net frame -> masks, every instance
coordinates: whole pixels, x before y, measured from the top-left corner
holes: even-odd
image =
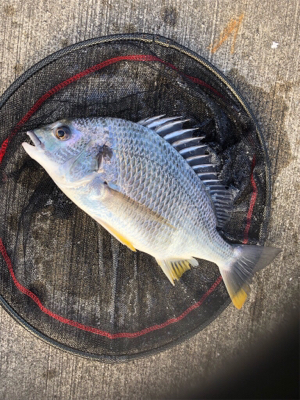
[[[265,144],[257,123],[246,103],[220,72],[204,59],[186,48],[170,40],[156,35],[140,34],[131,34],[127,35],[114,35],[107,37],[93,39],[67,47],[47,57],[27,71],[13,83],[0,99],[0,111],[19,88],[34,75],[40,71],[46,66],[75,51],[110,43],[123,42],[131,42],[152,44],[175,50],[192,59],[212,73],[226,88],[241,106],[255,126],[257,137],[265,163],[265,204],[263,210],[263,222],[260,227],[258,241],[260,245],[265,240],[270,211],[270,179],[269,166]],[[19,315],[4,297],[0,296],[1,305],[24,327],[39,337],[57,347],[85,357],[94,358],[106,361],[122,361],[130,358],[144,356],[162,350],[180,342],[193,335],[209,324],[231,301],[225,300],[214,315],[196,328],[182,334],[173,341],[154,348],[132,354],[94,354],[89,351],[83,351],[59,342],[41,332]],[[16,135],[43,103],[56,93],[71,83],[66,79],[45,93],[32,107],[19,122],[9,136],[3,141],[0,152],[0,161],[2,170],[5,170],[5,156],[8,148]],[[20,283],[15,276],[14,280],[13,264],[1,238],[0,249],[6,265],[11,272],[11,277],[21,292],[28,296],[38,305],[40,309],[44,307],[35,294]],[[244,243],[248,243],[251,219],[257,196],[253,174],[255,167],[256,160],[253,156],[251,167],[251,179],[253,191],[246,219],[246,225],[244,233]],[[205,81],[191,75],[182,72],[180,68],[165,60],[150,54],[147,60],[141,55],[135,55],[140,57],[140,61],[148,61],[161,62],[181,75],[186,77],[196,84],[205,86]],[[109,59],[110,63],[106,61],[94,65],[98,66],[88,68],[76,74],[78,79],[98,71],[114,62],[125,60],[126,55]],[[202,304],[213,290],[220,284],[221,280],[218,278],[203,295],[200,299],[175,318],[178,322],[195,309],[195,304]],[[161,329],[175,322],[174,318],[169,318]],[[215,90],[213,86],[206,85],[209,90]],[[152,326],[157,328],[158,324]],[[230,235],[226,238],[230,240]]]

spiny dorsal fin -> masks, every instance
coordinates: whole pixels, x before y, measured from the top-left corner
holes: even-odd
[[[174,281],[179,279],[183,274],[186,271],[190,269],[190,265],[194,266],[198,266],[198,263],[196,259],[192,258],[185,260],[180,259],[176,259],[160,260],[156,259],[157,262],[160,266],[172,284],[174,285]]]
[[[216,164],[212,162],[212,151],[209,146],[203,143],[204,136],[200,134],[197,135],[197,128],[183,129],[183,125],[188,119],[183,120],[181,117],[165,117],[165,115],[161,115],[155,117],[149,118],[139,121],[139,124],[152,129],[172,145],[191,167],[195,172],[203,183],[208,191],[214,204],[217,218],[217,224],[220,228],[229,220],[232,208],[233,198],[233,193],[224,186],[218,178],[216,170]]]
[[[182,139],[188,137],[188,138],[192,137],[192,133],[197,129],[182,129],[182,125],[189,120],[182,120],[181,117],[175,116],[177,117],[166,117],[162,116],[154,117],[142,120],[138,122],[139,124],[154,130],[158,134],[166,140],[171,143],[177,140]]]

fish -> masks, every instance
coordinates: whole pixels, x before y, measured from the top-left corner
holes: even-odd
[[[76,204],[123,244],[133,251],[142,251],[154,257],[166,276],[172,284],[191,268],[199,265],[197,259],[203,259],[217,264],[230,297],[235,307],[241,309],[250,291],[250,284],[254,273],[272,262],[281,249],[254,245],[230,244],[221,237],[217,228],[222,227],[229,220],[232,207],[232,194],[219,180],[209,155],[209,148],[203,141],[203,137],[196,134],[196,128],[183,128],[186,121],[181,117],[167,117],[160,115],[135,122],[117,118],[104,117],[84,118],[67,118],[27,132],[32,144],[26,142],[22,143],[24,150],[44,168],[59,188]]]

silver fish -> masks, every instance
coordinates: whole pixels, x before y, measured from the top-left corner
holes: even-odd
[[[195,258],[205,259],[218,265],[228,292],[235,306],[240,309],[245,302],[249,289],[249,283],[255,271],[267,265],[273,260],[280,250],[275,248],[241,245],[231,245],[222,239],[217,230],[228,217],[228,196],[213,172],[206,174],[215,185],[210,192],[196,172],[209,162],[206,153],[207,147],[192,135],[193,129],[182,129],[184,121],[177,117],[169,118],[159,116],[143,120],[138,123],[112,118],[68,119],[59,121],[28,133],[33,144],[23,143],[24,150],[43,167],[63,192],[76,204],[106,229],[121,242],[134,251],[138,250],[148,253],[154,257],[172,284],[191,266],[197,266],[198,262]]]

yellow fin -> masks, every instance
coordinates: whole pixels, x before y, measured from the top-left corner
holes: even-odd
[[[125,245],[131,250],[135,252],[136,250],[134,246],[132,244],[125,236],[120,233],[114,228],[109,225],[105,222],[98,220],[99,223],[111,234],[116,238],[123,244]]]
[[[245,302],[247,298],[247,294],[245,290],[242,287],[236,294],[231,296],[231,298],[232,302],[237,309],[241,309],[241,308]]]
[[[255,272],[269,264],[276,257],[280,250],[276,248],[272,248],[248,245],[232,245],[233,252],[231,257],[218,264],[226,287],[228,292],[235,307],[239,309],[242,307],[250,291],[249,285]]]
[[[176,259],[160,260],[156,259],[157,262],[162,269],[165,274],[173,285],[175,280],[179,280],[179,279],[183,274],[185,272],[190,269],[190,264],[193,265],[198,265],[198,263],[195,259],[191,258],[186,260],[181,259],[181,260]]]

